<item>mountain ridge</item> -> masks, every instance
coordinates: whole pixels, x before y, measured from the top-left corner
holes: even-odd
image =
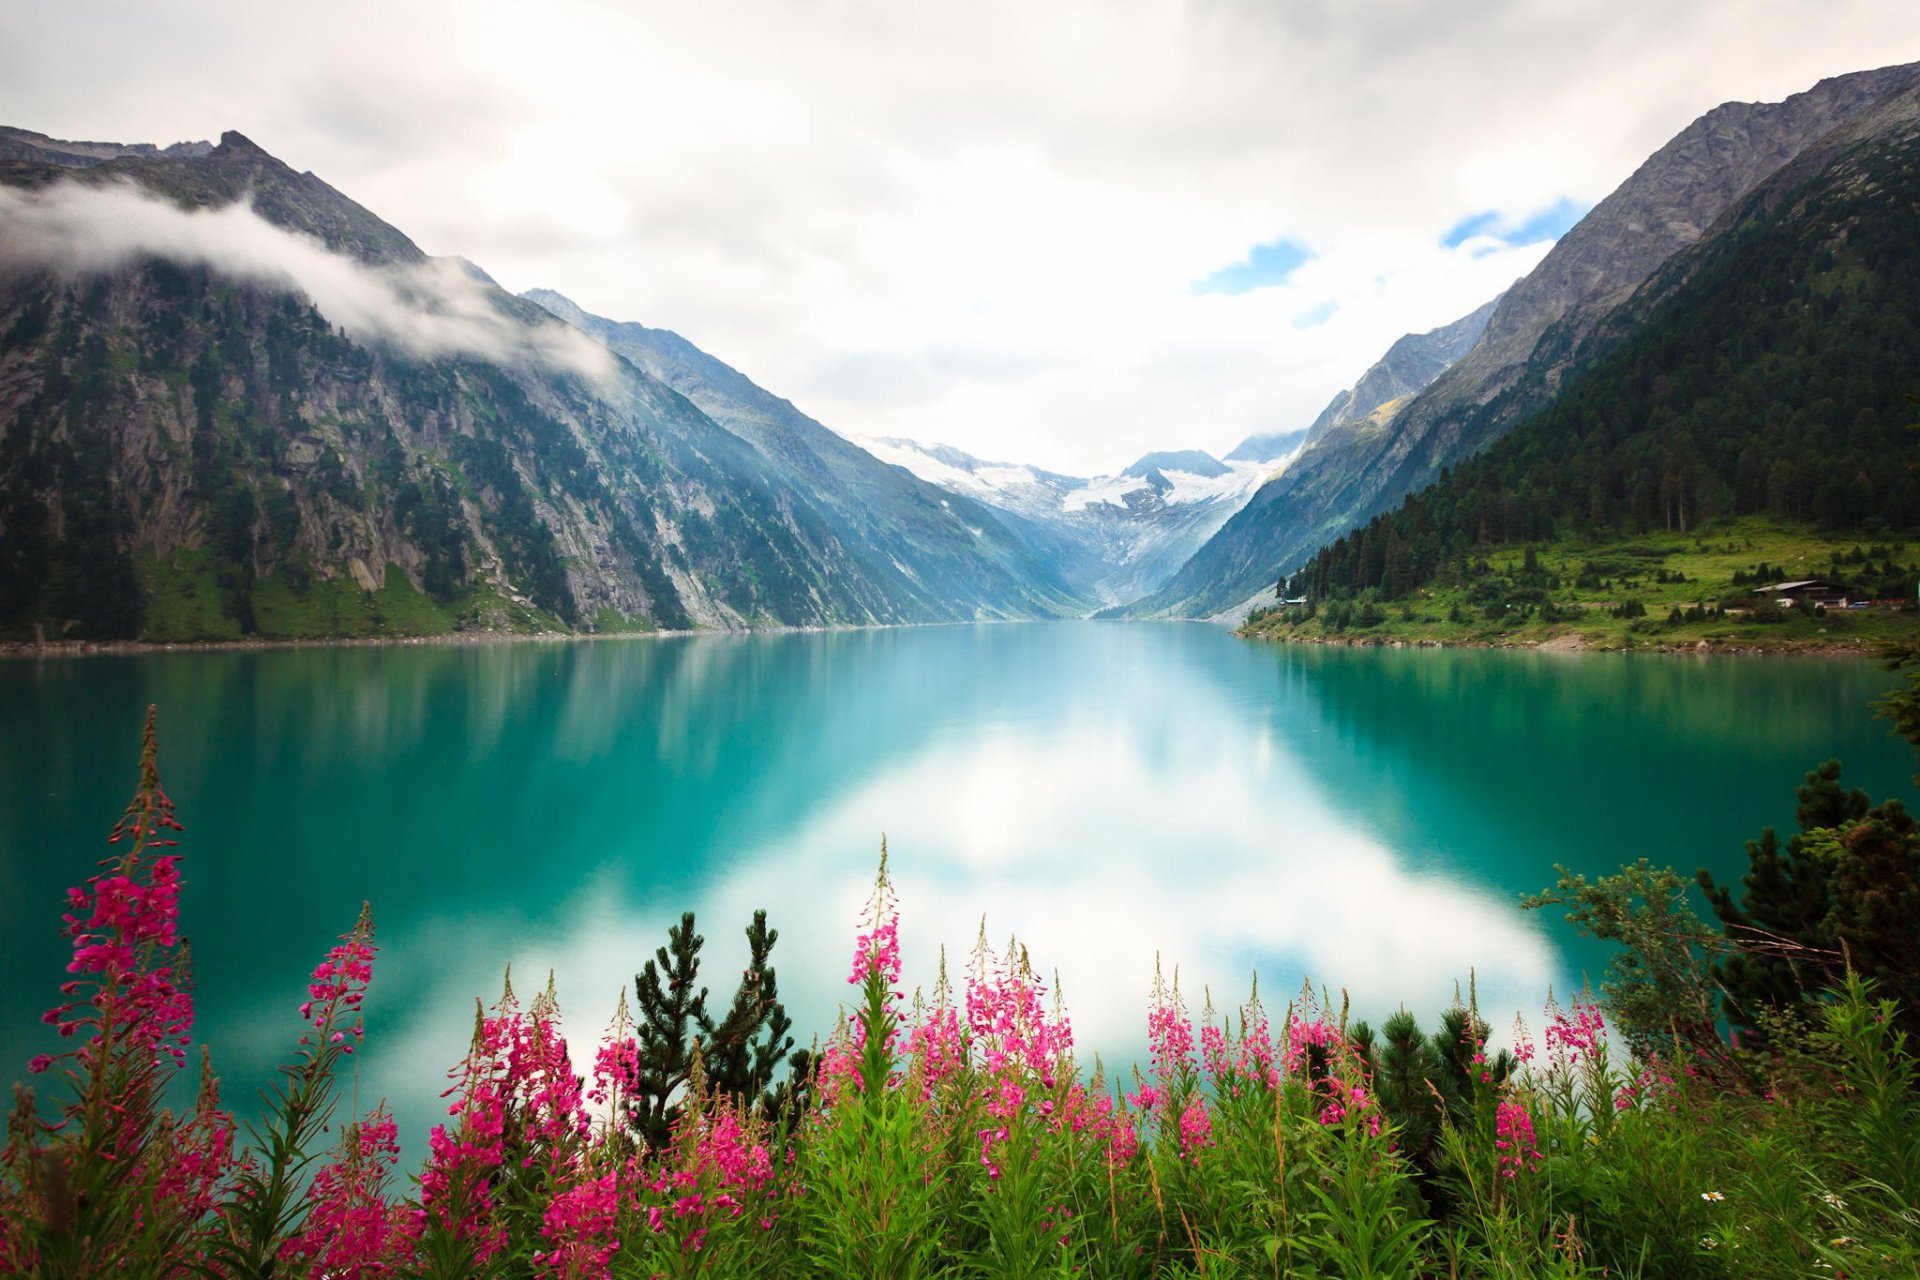
[[[1740,201],[1801,156],[1816,164],[1823,139],[1842,140],[1857,121],[1863,128],[1920,82],[1920,64],[1906,64],[1831,77],[1778,103],[1725,103],[1704,113],[1653,154],[1560,240],[1538,266],[1503,295],[1475,346],[1424,389],[1382,430],[1376,422],[1329,428],[1291,469],[1259,492],[1164,590],[1137,607],[1140,614],[1205,614],[1232,604],[1299,564],[1314,550],[1434,479],[1442,469],[1478,450],[1556,394],[1570,353],[1682,248],[1698,242]]]
[[[431,259],[406,235],[316,177],[297,173],[235,131],[207,150],[68,144],[11,129],[0,165],[0,200],[10,212],[0,325],[0,632],[98,638],[200,639],[512,628],[593,630],[930,621],[1060,615],[1078,607],[1055,573],[1002,536],[1000,559],[979,558],[978,572],[925,583],[912,561],[865,540],[752,443],[710,419],[684,396],[458,260]],[[927,497],[923,520],[946,524],[949,541],[982,537]]]

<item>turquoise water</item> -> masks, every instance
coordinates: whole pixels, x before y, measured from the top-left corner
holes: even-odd
[[[1744,842],[1764,824],[1790,825],[1800,774],[1833,754],[1875,795],[1908,793],[1912,754],[1866,708],[1893,678],[1866,661],[1265,647],[1201,625],[1061,623],[687,639],[162,655],[0,664],[0,1074],[11,1078],[47,1043],[36,1020],[61,979],[60,894],[89,874],[135,781],[138,726],[149,701],[160,706],[161,771],[186,823],[184,926],[194,945],[201,1033],[240,1105],[296,1041],[303,976],[370,899],[382,947],[355,1084],[362,1107],[387,1096],[416,1145],[472,1026],[474,998],[494,999],[507,962],[524,994],[553,973],[577,1059],[589,1057],[621,989],[684,909],[697,910],[716,1002],[729,995],[752,909],[769,909],[783,994],[806,1032],[830,1027],[883,831],[899,885],[908,982],[931,984],[941,945],[959,965],[984,924],[996,945],[1017,934],[1041,973],[1058,972],[1082,1049],[1125,1061],[1138,1054],[1157,953],[1193,1003],[1237,1007],[1256,968],[1271,1008],[1310,981],[1349,992],[1360,1013],[1439,1009],[1472,972],[1495,1024],[1604,963],[1554,918],[1515,910],[1515,895],[1547,885],[1555,862],[1598,874],[1636,857],[1738,875]]]

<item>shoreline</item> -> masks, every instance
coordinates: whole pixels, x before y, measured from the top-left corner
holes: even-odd
[[[765,631],[801,630],[805,628],[756,628],[738,632],[686,630],[667,630],[589,633],[557,632],[463,632],[425,636],[409,635],[220,640],[177,642],[150,642],[134,640],[27,642],[0,642],[0,660],[68,659],[186,653],[239,653],[311,649],[414,647],[482,647],[496,644],[655,639],[705,635],[755,634]]]
[[[953,622],[821,626],[759,626],[735,630],[701,629],[605,632],[463,632],[426,636],[407,635],[153,642],[135,640],[27,642],[0,642],[0,661],[68,659],[190,653],[242,653],[297,650],[411,647],[478,647],[516,643],[546,644],[776,634],[795,634],[888,629],[895,627],[967,625]],[[1230,634],[1243,641],[1357,648],[1436,649],[1452,648],[1569,653],[1631,653],[1690,656],[1766,656],[1878,658],[1879,646],[1859,641],[1712,644],[1703,640],[1689,644],[1616,645],[1594,644],[1577,634],[1565,634],[1538,641],[1409,639],[1383,635],[1279,635],[1236,628]],[[981,620],[1003,622],[1095,621],[1090,618],[1055,619]]]
[[[1791,642],[1776,644],[1737,643],[1713,644],[1704,640],[1688,644],[1613,645],[1588,643],[1585,636],[1566,634],[1539,641],[1444,640],[1431,638],[1411,639],[1381,636],[1280,635],[1239,630],[1232,633],[1244,640],[1267,643],[1368,648],[1429,649],[1451,648],[1559,653],[1620,653],[1677,656],[1878,658],[1880,646],[1858,641]]]
[[[252,652],[316,649],[411,647],[477,647],[516,643],[560,643],[795,634],[823,634],[904,628],[1085,620],[1036,618],[1032,619],[984,619],[905,623],[854,623],[816,626],[760,625],[731,629],[672,629],[596,632],[537,632],[471,631],[432,635],[400,635],[152,642],[135,640],[24,642],[0,642],[0,661],[154,655],[183,653]]]

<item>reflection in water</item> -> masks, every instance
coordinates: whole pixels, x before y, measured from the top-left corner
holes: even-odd
[[[305,972],[370,898],[382,945],[358,1087],[362,1105],[389,1096],[414,1142],[437,1111],[444,1070],[462,1054],[476,996],[492,1001],[508,961],[525,993],[553,971],[577,1051],[585,1058],[622,987],[685,908],[699,912],[714,1001],[728,998],[752,909],[769,908],[782,986],[801,1028],[829,1028],[883,829],[895,854],[910,980],[930,982],[940,946],[960,965],[985,917],[994,943],[1017,933],[1043,974],[1058,969],[1083,1049],[1123,1062],[1138,1055],[1156,952],[1179,968],[1190,1003],[1237,1007],[1256,968],[1275,1012],[1305,979],[1351,990],[1357,1011],[1377,1017],[1401,1002],[1430,1014],[1474,971],[1489,1010],[1535,1009],[1549,982],[1565,988],[1603,960],[1549,920],[1515,911],[1514,894],[1546,884],[1556,861],[1598,873],[1635,856],[1738,873],[1741,842],[1766,821],[1788,823],[1798,773],[1833,753],[1874,793],[1903,790],[1908,760],[1862,709],[1888,678],[1871,664],[1261,648],[1198,626],[1058,624],[648,641],[177,655],[0,666],[0,965],[0,1062],[19,1064],[43,1046],[35,1020],[60,978],[59,892],[84,878],[129,790],[140,709],[160,704],[163,772],[187,822],[185,927],[195,943],[202,1028],[236,1099],[266,1079],[299,1034],[294,1008]]]

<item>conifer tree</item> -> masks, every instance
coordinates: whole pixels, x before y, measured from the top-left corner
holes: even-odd
[[[639,1081],[629,1111],[629,1125],[649,1144],[659,1148],[668,1142],[697,1056],[700,1060],[706,1096],[724,1095],[776,1118],[791,1109],[804,1091],[804,1084],[773,1081],[782,1066],[791,1063],[795,1078],[806,1075],[810,1055],[793,1051],[792,1022],[778,996],[777,979],[769,958],[779,932],[767,927],[765,910],[758,910],[746,930],[750,956],[725,1016],[717,1022],[707,1014],[708,987],[697,986],[703,937],[696,932],[694,912],[684,913],[679,925],[670,927],[668,946],[660,947],[634,980],[638,1007]]]
[[[1439,1130],[1439,1099],[1433,1084],[1439,1062],[1413,1014],[1403,1009],[1387,1019],[1381,1027],[1382,1042],[1374,1081],[1382,1107],[1397,1127],[1402,1147],[1412,1161],[1424,1167]]]
[[[1841,763],[1832,759],[1805,775],[1795,816],[1800,829],[1782,848],[1771,827],[1746,846],[1750,867],[1737,903],[1732,886],[1720,886],[1704,868],[1697,874],[1732,950],[1711,969],[1723,991],[1723,1010],[1735,1028],[1750,1037],[1758,1035],[1770,1015],[1803,1015],[1825,992],[1839,987],[1850,969],[1876,981],[1882,994],[1899,1002],[1904,1023],[1920,1029],[1920,935],[1913,923],[1920,915],[1920,826],[1897,799],[1873,805],[1864,791],[1840,786]]]
[[[670,927],[668,946],[660,947],[635,978],[635,992],[639,1007],[636,1031],[639,1048],[639,1077],[629,1121],[645,1141],[657,1148],[665,1146],[671,1134],[674,1095],[686,1084],[692,1058],[691,1033],[705,1021],[706,987],[695,988],[704,938],[695,931],[695,913],[685,912],[679,925]]]

